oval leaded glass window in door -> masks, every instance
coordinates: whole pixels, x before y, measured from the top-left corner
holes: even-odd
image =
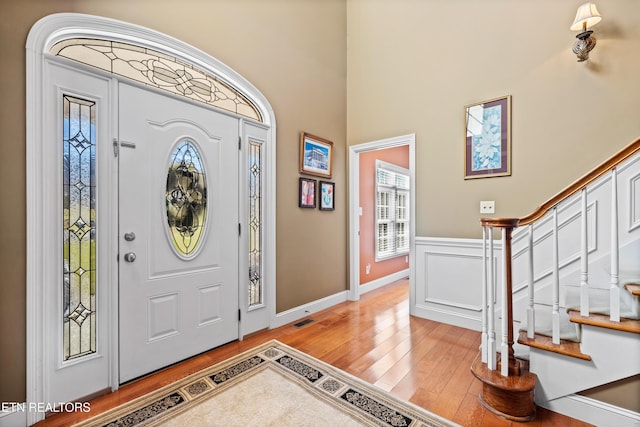
[[[166,210],[170,239],[176,252],[183,257],[190,257],[194,256],[202,238],[206,221],[207,197],[206,177],[201,156],[195,145],[190,141],[182,140],[172,153],[166,183]]]

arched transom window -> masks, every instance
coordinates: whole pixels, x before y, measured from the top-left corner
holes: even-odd
[[[117,75],[132,79],[145,84],[204,103],[262,122],[263,119],[258,109],[244,96],[237,90],[220,79],[181,61],[176,58],[152,49],[108,40],[75,38],[64,40],[53,45],[50,50],[51,54],[63,57],[98,68]]]

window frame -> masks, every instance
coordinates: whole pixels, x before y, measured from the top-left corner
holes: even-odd
[[[380,160],[376,160],[375,167],[375,193],[374,198],[375,202],[374,213],[374,231],[375,235],[374,244],[375,261],[377,262],[404,256],[410,253],[410,218],[411,205],[410,207],[411,178],[409,169],[390,163]],[[383,170],[391,174],[403,176],[407,184],[406,188],[399,187],[395,178],[393,184],[385,184],[380,182],[379,177],[379,170]],[[404,231],[405,239],[406,243],[403,248],[398,249],[398,241],[397,224],[405,224]],[[390,194],[387,203],[383,206],[388,217],[384,218],[380,217],[382,206],[380,203],[381,194]],[[402,194],[405,202],[403,208],[407,218],[398,219],[399,204],[398,200]],[[387,236],[380,236],[380,224],[388,224],[387,228],[388,232]],[[390,250],[381,251],[380,246],[382,239],[387,240],[387,244],[392,247]]]

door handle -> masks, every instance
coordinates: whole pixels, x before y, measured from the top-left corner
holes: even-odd
[[[135,240],[136,237],[135,233],[131,232],[128,232],[124,234],[124,239],[127,241],[131,241]]]
[[[130,263],[134,262],[136,258],[136,254],[132,252],[131,252],[124,254],[124,259],[125,261]]]

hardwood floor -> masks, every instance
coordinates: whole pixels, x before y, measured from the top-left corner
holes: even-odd
[[[477,398],[482,386],[470,373],[470,367],[479,350],[480,336],[478,332],[409,316],[408,281],[404,280],[363,295],[359,302],[346,302],[310,316],[314,321],[299,328],[289,325],[252,335],[239,342],[231,343],[125,385],[117,391],[91,400],[91,413],[55,414],[35,425],[49,427],[66,426],[109,409],[264,342],[275,339],[335,366],[415,404],[464,426],[516,426],[521,424],[497,417],[483,407]],[[528,426],[547,426],[580,427],[588,424],[538,407],[537,416]]]

